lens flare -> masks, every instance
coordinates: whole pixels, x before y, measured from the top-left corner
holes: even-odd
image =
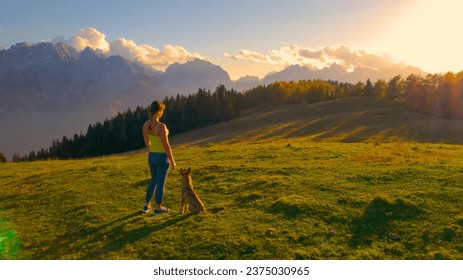
[[[0,219],[0,260],[9,260],[16,259],[17,254],[19,250],[19,239],[17,234],[13,226],[7,221],[3,219]]]

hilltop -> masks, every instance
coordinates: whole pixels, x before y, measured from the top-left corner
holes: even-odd
[[[402,103],[365,97],[353,97],[308,104],[285,105],[274,107],[264,107],[243,112],[239,118],[226,122],[181,134],[172,138],[172,143],[178,145],[204,145],[212,143],[232,143],[262,141],[273,141],[274,139],[299,138],[310,141],[335,142],[381,142],[406,141],[428,143],[438,143],[463,144],[463,126],[461,120],[442,119],[419,114],[410,110]]]

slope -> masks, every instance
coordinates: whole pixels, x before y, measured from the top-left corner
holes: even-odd
[[[195,188],[209,212],[192,216],[180,214],[181,204],[180,190],[181,178],[177,171],[170,171],[166,189],[165,202],[173,211],[161,216],[140,213],[149,175],[145,153],[140,153],[71,161],[53,161],[3,164],[0,169],[0,259],[19,259],[463,259],[463,221],[463,147],[459,145],[406,142],[412,133],[401,128],[405,125],[416,128],[430,121],[393,104],[379,102],[374,112],[372,106],[378,102],[365,99],[346,99],[314,105],[301,105],[267,108],[245,114],[240,119],[174,137],[174,151],[179,168],[192,167]],[[451,131],[438,130],[440,137],[449,137]],[[427,129],[422,129],[422,138],[425,142]]]
[[[305,140],[320,142],[381,142],[404,141],[463,144],[463,122],[458,120],[440,119],[425,116],[412,112],[403,105],[396,102],[363,97],[354,97],[334,100],[311,104],[283,105],[279,107],[267,107],[246,111],[239,118],[213,126],[185,133],[172,138],[172,143],[179,145],[203,145],[211,143],[230,143],[260,141],[290,138],[301,138]]]

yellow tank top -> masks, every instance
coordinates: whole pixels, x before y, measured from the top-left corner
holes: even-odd
[[[150,149],[148,150],[152,153],[165,153],[160,137],[156,135],[154,135],[147,133],[149,139],[150,145]],[[155,129],[155,133],[157,133],[157,131],[159,124],[158,124]]]
[[[150,143],[150,147],[149,151],[153,153],[165,153],[165,152],[162,145],[160,137],[155,135],[148,134],[149,141]]]

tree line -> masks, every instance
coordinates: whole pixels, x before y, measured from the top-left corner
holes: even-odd
[[[143,107],[139,106],[134,111],[130,109],[104,121],[89,125],[86,133],[75,133],[73,137],[64,136],[60,139],[53,140],[51,146],[47,149],[43,148],[38,151],[33,151],[23,156],[13,154],[13,162],[55,159],[72,159],[93,157],[114,154],[141,149],[144,145],[142,130],[144,122],[149,119],[149,106]],[[240,113],[241,103],[241,94],[233,90],[228,90],[221,84],[212,94],[209,90],[199,89],[197,93],[186,96],[166,97],[162,102],[167,106],[162,121],[168,125],[171,136],[193,129],[206,126],[233,119]]]
[[[417,112],[438,117],[463,119],[463,72],[456,74],[450,72],[446,74],[428,75],[424,77],[411,75],[404,79],[398,75],[387,81],[379,79],[374,84],[369,80],[355,84],[321,80],[279,81],[266,85],[261,85],[242,92],[227,89],[222,85],[218,86],[214,92],[204,89],[199,89],[195,94],[166,97],[163,101],[166,106],[165,114],[161,120],[167,124],[172,136],[190,130],[230,120],[239,116],[241,111],[261,106],[302,103],[312,103],[339,98],[359,96],[366,96],[389,99],[404,103]],[[28,161],[52,159],[70,159],[92,157],[125,152],[142,148],[144,144],[141,131],[144,122],[149,119],[149,106],[137,108],[133,111],[129,109],[103,122],[89,125],[86,133],[75,134],[70,138],[64,136],[60,139],[54,140],[49,148],[31,152],[23,156],[13,154],[13,161]]]
[[[423,77],[418,75],[410,75],[404,80],[399,74],[388,81],[380,79],[373,83],[369,80],[355,84],[345,83],[340,83],[336,81],[307,80],[286,82],[276,82],[266,86],[259,86],[243,93],[243,98],[246,104],[252,107],[264,104],[274,105],[307,102],[311,103],[338,98],[358,96],[367,96],[392,100],[406,104],[409,108],[418,113],[439,118],[459,119],[463,119],[463,71],[458,73],[449,72],[445,74],[429,74]]]
[[[425,77],[421,77],[416,75],[409,75],[406,80],[401,80],[399,84],[400,92],[398,98],[409,106],[413,110],[422,114],[440,118],[459,119],[463,119],[463,71],[456,74],[451,72],[441,75],[429,75]]]

